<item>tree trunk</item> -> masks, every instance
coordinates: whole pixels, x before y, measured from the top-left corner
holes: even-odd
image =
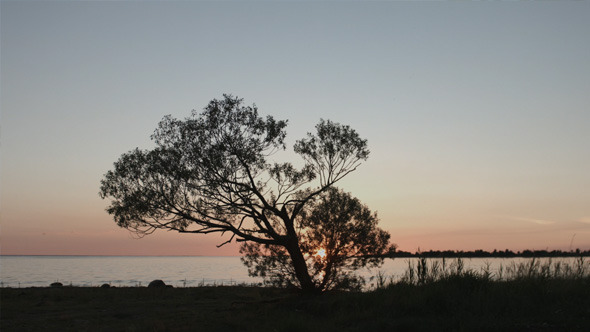
[[[295,270],[296,276],[300,283],[301,288],[304,292],[308,292],[313,293],[319,290],[314,283],[310,275],[306,264],[305,259],[300,249],[297,237],[295,236],[288,239],[285,246],[291,258],[293,266]]]

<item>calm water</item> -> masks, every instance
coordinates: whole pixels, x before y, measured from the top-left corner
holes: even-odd
[[[1,256],[0,261],[0,279],[4,287],[17,287],[47,286],[51,283],[58,281],[66,285],[85,286],[99,286],[104,283],[109,283],[114,286],[145,286],[154,279],[162,279],[167,283],[178,287],[187,286],[196,286],[200,284],[220,284],[255,283],[261,281],[255,278],[248,277],[247,270],[238,257],[162,257],[110,256]]]
[[[261,282],[261,279],[249,277],[246,268],[241,262],[239,257],[206,257],[202,256],[164,257],[145,257],[125,256],[121,257],[105,256],[0,256],[0,281],[2,287],[22,287],[47,286],[53,282],[58,281],[66,285],[83,286],[99,286],[104,283],[108,283],[114,286],[146,286],[151,280],[160,279],[176,287],[221,284],[225,285],[245,283],[249,284]],[[388,277],[402,275],[408,265],[408,259],[402,258],[393,259],[386,259],[384,265],[378,270],[364,270],[359,272],[366,277],[375,276],[379,271]],[[523,262],[521,258],[506,259],[498,258],[488,258],[486,259],[464,259],[465,267],[479,270],[488,264],[492,272],[501,265],[505,267],[513,263]]]

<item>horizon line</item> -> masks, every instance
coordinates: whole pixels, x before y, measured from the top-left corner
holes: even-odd
[[[0,253],[0,257],[7,256],[50,256],[73,257],[243,257],[243,255],[207,255],[189,254],[165,255],[133,254],[58,254],[4,254]],[[523,253],[527,251],[532,252],[544,251],[548,253],[554,252],[571,253],[575,253],[576,251],[585,252],[590,251],[590,249],[583,249],[578,247],[567,250],[553,249],[554,250],[544,249],[529,249],[517,250],[507,249],[499,250],[501,249],[485,250],[481,249],[469,250],[454,250],[450,249],[440,250],[436,250],[432,249],[424,251],[416,250],[415,252],[402,250],[396,251],[396,253],[408,253],[414,255],[418,255],[421,253],[437,252],[472,253],[482,252],[492,254],[496,251],[498,253],[504,253],[507,251],[514,253],[514,254]]]

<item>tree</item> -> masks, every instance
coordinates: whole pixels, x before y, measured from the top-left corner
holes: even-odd
[[[142,236],[161,228],[182,233],[229,233],[229,238],[219,246],[234,241],[255,243],[281,249],[288,255],[291,268],[300,288],[307,291],[322,290],[310,275],[301,241],[301,224],[308,208],[334,184],[359,166],[369,155],[366,141],[348,126],[322,120],[316,126],[316,133],[295,142],[294,151],[302,157],[304,164],[300,169],[289,163],[277,163],[269,160],[277,151],[286,149],[285,141],[287,121],[259,116],[256,106],[244,106],[242,99],[226,94],[222,100],[212,100],[202,112],[193,111],[190,117],[183,120],[165,116],[151,137],[157,147],[150,150],[136,149],[124,154],[115,162],[113,170],[107,172],[101,182],[100,196],[111,201],[107,209],[118,225],[133,231]]]
[[[299,241],[312,279],[317,288],[321,290],[336,289],[359,289],[364,285],[364,279],[353,272],[362,267],[378,267],[383,261],[384,255],[393,251],[396,247],[388,245],[390,236],[387,232],[377,227],[378,219],[376,213],[372,213],[368,207],[349,194],[335,187],[331,187],[310,201],[297,219]],[[266,283],[277,286],[299,286],[288,254],[283,247],[246,241],[241,247],[241,253],[246,255],[241,259],[248,267],[251,276],[264,277]]]

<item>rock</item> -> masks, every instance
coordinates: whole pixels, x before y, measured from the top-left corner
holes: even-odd
[[[53,282],[55,283],[51,283],[50,286],[51,287],[56,288],[63,287],[63,284],[59,282]]]
[[[106,283],[104,284],[103,284],[99,287],[102,288],[108,288],[112,287],[108,284]]]
[[[153,280],[148,284],[148,288],[165,288],[166,286],[166,284],[161,280]]]

